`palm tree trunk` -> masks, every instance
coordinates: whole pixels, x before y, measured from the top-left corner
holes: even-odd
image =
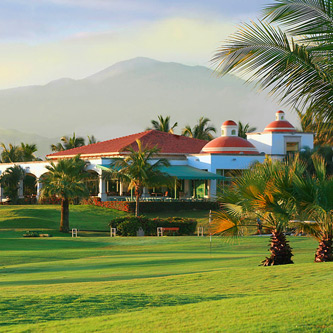
[[[67,199],[62,199],[61,204],[61,215],[60,228],[60,232],[68,233],[69,231],[69,200]]]
[[[135,216],[139,216],[139,202],[141,194],[140,188],[139,186],[135,186],[135,191],[136,203]]]
[[[326,238],[321,240],[317,249],[315,256],[315,262],[326,262],[333,261],[333,257],[332,246],[333,242],[332,237],[328,237]]]
[[[289,245],[289,243],[286,238],[285,234],[276,230],[273,230],[272,233],[270,247],[271,256],[266,258],[262,263],[263,266],[281,265],[288,264],[293,264],[292,258],[293,254],[292,253],[292,249]]]

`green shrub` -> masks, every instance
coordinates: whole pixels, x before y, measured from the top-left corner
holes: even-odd
[[[179,232],[171,232],[172,234],[185,235],[190,235],[194,234],[197,225],[197,221],[193,219],[177,217],[172,217],[164,219],[160,218],[155,218],[151,219],[144,216],[135,217],[131,216],[127,216],[110,220],[109,226],[113,228],[117,228],[117,234],[123,236],[136,236],[139,228],[142,228],[146,236],[156,236],[158,227],[175,227],[179,228]]]

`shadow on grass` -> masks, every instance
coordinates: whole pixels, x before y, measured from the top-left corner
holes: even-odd
[[[183,295],[163,294],[159,295],[135,294],[111,294],[105,293],[103,294],[89,296],[85,295],[60,295],[47,297],[41,296],[24,296],[12,298],[1,298],[0,303],[0,312],[2,313],[0,321],[0,326],[4,326],[18,324],[30,324],[40,322],[45,322],[55,320],[62,320],[74,318],[83,318],[138,310],[143,308],[152,307],[173,306],[197,303],[201,302],[219,300],[228,297],[217,295],[213,296],[191,295]]]

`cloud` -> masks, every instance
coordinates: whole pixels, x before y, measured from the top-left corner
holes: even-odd
[[[62,77],[81,78],[94,73],[119,61],[140,56],[144,56],[164,61],[172,61],[195,65],[209,65],[209,61],[220,42],[236,29],[234,24],[227,21],[217,21],[199,20],[177,17],[150,23],[141,23],[134,27],[124,27],[99,33],[83,32],[74,35],[69,38],[48,43],[42,42],[36,45],[31,45],[27,43],[0,43],[0,88],[34,84],[43,84],[54,79]]]

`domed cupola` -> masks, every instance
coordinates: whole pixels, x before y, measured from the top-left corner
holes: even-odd
[[[232,120],[228,120],[222,124],[221,129],[222,135],[206,144],[202,149],[202,153],[219,154],[253,154],[258,155],[259,153],[255,146],[253,145],[245,139],[238,137],[238,127],[236,123]]]
[[[264,130],[264,132],[296,132],[296,130],[293,125],[286,120],[285,119],[285,115],[284,111],[280,111],[282,110],[276,112],[276,120],[272,122],[268,125],[266,127]]]

